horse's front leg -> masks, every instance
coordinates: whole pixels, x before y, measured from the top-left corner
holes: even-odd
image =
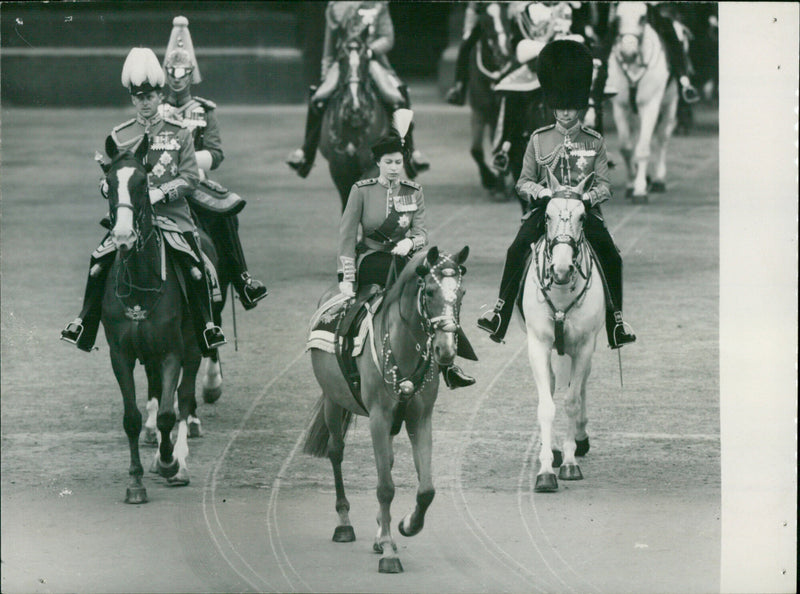
[[[587,344],[583,345],[572,358],[570,377],[570,382],[565,400],[565,411],[568,418],[566,433],[563,446],[564,460],[559,472],[559,478],[563,480],[581,480],[583,477],[575,458],[576,454],[579,425],[581,416],[585,417],[585,391],[587,380],[591,370],[591,358],[594,348],[594,340],[590,340]],[[585,421],[583,427],[585,435]]]
[[[654,177],[651,187],[651,192],[664,192],[666,188],[667,164],[667,151],[670,139],[676,126],[676,116],[678,104],[678,93],[676,85],[673,80],[667,88],[661,106],[661,112],[655,132],[657,150],[656,155]]]
[[[412,447],[414,462],[418,477],[419,483],[417,492],[415,509],[403,518],[399,524],[398,529],[401,534],[408,537],[416,535],[422,530],[427,509],[433,501],[435,494],[432,477],[432,404],[428,406],[420,403],[417,397],[409,407],[406,418],[406,428]]]
[[[214,403],[221,397],[222,391],[222,377],[221,366],[218,353],[215,351],[214,356],[202,358],[201,367],[201,376],[202,397],[205,403]]]
[[[648,188],[647,172],[651,149],[651,144],[660,109],[660,102],[652,101],[646,104],[639,104],[638,107],[640,120],[639,133],[634,152],[634,158],[636,165],[636,174],[633,186],[633,193],[634,203],[637,199],[646,201]]]
[[[528,330],[529,340],[529,360],[537,389],[538,397],[537,415],[540,429],[541,446],[539,455],[540,467],[537,475],[535,487],[535,492],[551,492],[556,491],[558,487],[556,478],[553,468],[552,431],[555,414],[555,405],[553,399],[553,385],[551,373],[551,344],[538,341],[534,339],[533,331],[529,326]]]
[[[329,432],[328,443],[328,456],[332,466],[334,477],[336,496],[335,508],[339,518],[339,523],[335,530],[333,538],[333,542],[350,542],[355,541],[355,534],[349,518],[350,505],[345,493],[342,470],[342,464],[344,452],[344,419],[347,412],[341,407],[326,398],[324,405],[325,422]]]
[[[487,125],[483,116],[478,110],[473,109],[471,115],[471,142],[470,153],[478,168],[482,186],[486,189],[490,190],[497,187],[497,178],[487,165],[485,160],[484,147],[484,132]]]
[[[375,551],[382,554],[379,564],[379,573],[399,573],[403,571],[402,565],[396,553],[397,549],[391,534],[391,520],[390,507],[395,493],[395,489],[391,473],[393,462],[392,439],[390,432],[392,419],[390,410],[377,409],[370,411],[370,429],[378,478],[377,495],[379,504],[378,523],[378,531],[373,547]]]
[[[143,467],[141,463],[138,443],[142,425],[142,416],[136,404],[135,384],[133,374],[133,370],[135,363],[135,357],[126,355],[117,347],[111,347],[111,363],[122,394],[124,407],[123,426],[128,439],[130,452],[129,483],[126,492],[125,502],[135,504],[147,502],[146,490],[142,483]]]
[[[153,446],[158,446],[157,429],[157,415],[159,404],[161,385],[160,369],[156,366],[145,366],[148,384],[148,398],[146,406],[147,414],[147,418],[144,424],[144,431],[142,435],[142,445]]]
[[[630,123],[631,113],[630,104],[614,101],[612,104],[613,115],[620,145],[620,152],[626,167],[627,177],[626,187],[629,193],[633,193],[633,180],[636,174],[636,170],[633,160],[633,145],[632,132]]]
[[[162,391],[157,418],[157,424],[159,444],[154,460],[158,474],[166,478],[175,476],[179,469],[179,461],[173,456],[174,448],[171,438],[171,432],[176,423],[175,402],[175,394],[181,369],[181,363],[179,354],[173,351],[165,355],[161,363]]]

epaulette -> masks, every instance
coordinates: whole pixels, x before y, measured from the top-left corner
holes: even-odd
[[[378,178],[367,178],[369,179],[365,179],[354,182],[357,187],[361,187],[369,185],[373,185],[377,183],[378,182]]]
[[[555,128],[555,123],[536,129],[531,135],[535,135],[548,130]]]
[[[589,135],[599,139],[603,139],[603,137],[600,133],[593,129],[585,126],[581,124],[581,130]]]
[[[115,133],[120,131],[127,127],[136,122],[136,118],[133,118],[126,121],[119,125],[114,127],[112,131]]]
[[[401,179],[400,182],[401,184],[409,186],[417,190],[418,190],[422,189],[420,185],[412,181],[405,179]]]
[[[115,143],[120,147],[128,147],[132,143],[138,141],[142,134],[142,131],[135,131],[135,134],[129,138],[125,136],[130,136],[131,131],[126,133],[125,131],[138,123],[135,118],[133,118],[117,126],[112,129],[111,136]]]
[[[217,105],[213,101],[198,97],[194,97],[195,100],[199,103],[207,110],[216,109]]]

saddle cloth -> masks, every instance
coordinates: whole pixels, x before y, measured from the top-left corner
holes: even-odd
[[[190,194],[187,199],[191,205],[209,214],[217,215],[232,216],[237,214],[246,206],[246,201],[237,194],[231,191],[214,181],[206,179],[200,182],[194,193]]]
[[[531,71],[526,64],[524,64],[510,73],[494,86],[494,91],[509,91],[522,92],[533,91],[541,87],[537,73]]]
[[[312,317],[309,326],[309,332],[305,350],[318,349],[336,355],[336,330],[342,317],[347,313],[346,305],[348,298],[341,294],[337,294],[321,305]],[[377,309],[382,300],[382,296],[367,302],[363,306],[365,313],[363,320],[354,322],[359,326],[352,336],[353,347],[350,356],[355,357],[360,355],[367,338],[371,324],[366,323]],[[342,336],[337,339],[343,341]]]

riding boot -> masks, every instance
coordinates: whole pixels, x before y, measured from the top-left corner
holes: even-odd
[[[598,260],[599,267],[606,291],[606,329],[610,348],[617,349],[624,345],[635,341],[636,337],[629,325],[622,320],[623,287],[622,282],[622,260],[618,249],[603,223],[592,214],[587,220],[585,228],[586,237],[593,249]]]
[[[650,22],[664,43],[670,73],[679,82],[683,99],[690,104],[699,100],[699,95],[697,91],[692,85],[689,78],[689,68],[688,59],[671,19],[660,14],[656,8],[652,8]]]
[[[451,389],[456,389],[462,387],[467,387],[472,385],[476,382],[475,378],[467,375],[455,364],[447,366],[440,365],[439,368],[446,385]]]
[[[200,262],[195,261],[186,254],[178,251],[176,260],[183,270],[186,282],[187,298],[191,312],[193,326],[200,350],[204,357],[211,356],[216,348],[227,343],[220,327],[214,323],[204,262],[193,232],[182,233]]]
[[[221,249],[224,261],[231,273],[232,283],[245,310],[253,309],[261,299],[267,297],[268,291],[262,282],[252,278],[248,272],[245,258],[239,235],[239,224],[237,216],[221,217],[216,226],[218,230],[216,239]]]
[[[290,167],[294,169],[301,178],[307,177],[314,163],[318,146],[320,141],[323,117],[327,103],[326,99],[314,101],[310,97],[308,107],[304,141],[303,147],[292,152],[286,162]],[[313,96],[317,89],[313,85],[310,89],[310,95]]]
[[[455,68],[454,85],[447,91],[446,98],[447,103],[460,106],[465,105],[469,71],[469,59],[471,51],[480,36],[480,28],[476,26],[470,35],[460,43],[455,64]]]
[[[87,279],[82,309],[78,317],[61,331],[61,339],[74,344],[81,350],[91,352],[93,348],[99,328],[102,311],[102,303],[105,287],[105,283],[113,261],[114,252],[98,260],[92,259],[91,267]]]

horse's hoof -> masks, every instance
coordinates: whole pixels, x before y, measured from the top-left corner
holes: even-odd
[[[200,420],[198,419],[187,421],[188,434],[188,438],[197,438],[202,437],[202,430]]]
[[[350,525],[342,525],[335,528],[334,534],[332,538],[333,542],[352,542],[356,540],[356,539],[353,527]]]
[[[534,491],[538,493],[555,492],[558,490],[558,486],[556,477],[554,473],[546,473],[544,474],[537,475]]]
[[[664,193],[666,190],[666,185],[664,181],[658,180],[652,183],[649,188],[649,191],[653,193]]]
[[[132,504],[142,504],[148,501],[146,490],[144,487],[128,487],[126,491],[125,503]]]
[[[401,573],[404,571],[401,563],[399,558],[391,557],[393,558],[381,558],[379,562],[379,573]]]
[[[166,482],[170,486],[185,486],[189,485],[190,481],[188,471],[184,468],[180,468],[176,474],[172,477],[168,477]]]
[[[560,467],[563,462],[563,456],[561,451],[553,448],[552,452],[553,456],[553,460],[552,465],[554,467]]]
[[[176,476],[179,470],[180,466],[177,458],[173,458],[172,462],[168,464],[164,464],[160,459],[157,462],[157,471],[159,475],[165,478],[170,478]]]
[[[635,204],[647,204],[648,202],[648,197],[647,193],[642,195],[633,195],[632,198],[632,203]]]
[[[561,467],[559,473],[559,479],[564,480],[582,480],[583,478],[582,474],[578,465],[576,464],[568,464]]]
[[[202,390],[202,397],[205,403],[209,403],[210,404],[215,402],[221,397],[222,391],[221,386],[211,388],[207,388],[205,386]]]
[[[158,446],[157,434],[155,429],[151,429],[146,427],[143,431],[140,440],[142,445],[149,446]]]
[[[576,446],[575,455],[579,457],[583,457],[588,453],[590,449],[590,445],[588,435],[585,439],[581,440],[576,440]]]
[[[423,528],[424,524],[424,520],[420,522],[418,526],[414,530],[414,528],[407,530],[404,528],[405,522],[405,518],[399,522],[398,526],[398,530],[400,534],[406,537],[412,537],[418,534]]]

